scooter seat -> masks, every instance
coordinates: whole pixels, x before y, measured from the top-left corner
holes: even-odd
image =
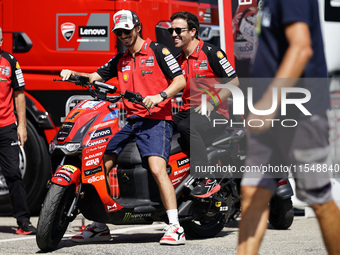
[[[142,164],[142,159],[139,152],[138,148],[135,141],[134,141],[127,144],[119,155],[117,159],[117,164],[124,165],[133,165]]]
[[[179,144],[180,135],[179,133],[175,133],[172,138],[171,145],[170,155],[173,155],[182,151],[182,149],[180,143]]]

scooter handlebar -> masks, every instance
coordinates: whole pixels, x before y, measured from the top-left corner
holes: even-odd
[[[53,81],[57,81],[70,82],[80,86],[85,86],[90,84],[89,79],[89,77],[77,75],[71,75],[68,80],[57,79],[53,79]]]
[[[117,97],[108,97],[107,94],[111,94],[115,93],[117,89],[115,86],[103,82],[97,81],[93,81],[93,85],[96,90],[95,90],[91,88],[91,84],[89,80],[89,77],[77,75],[71,75],[68,80],[57,79],[53,79],[53,81],[56,81],[71,82],[77,85],[84,86],[89,86],[88,90],[93,97],[101,100],[105,100],[111,102],[117,102],[123,97],[127,99],[131,102],[142,106],[148,111],[149,115],[151,115],[151,113],[148,107],[142,102],[144,98],[141,94],[137,93],[133,93],[132,91],[126,90],[126,92]]]
[[[126,90],[127,91],[123,94],[121,95],[125,98],[129,100],[128,101],[142,106],[148,111],[149,115],[150,116],[151,116],[151,112],[149,108],[143,103],[144,98],[141,94],[137,92],[138,93],[133,93],[132,91]]]

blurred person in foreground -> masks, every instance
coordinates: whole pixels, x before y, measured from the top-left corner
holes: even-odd
[[[293,116],[299,123],[294,127],[285,127],[279,124],[274,125],[265,119],[281,119],[285,116],[279,114],[277,110],[267,115],[256,115],[250,112],[246,122],[253,119],[262,120],[264,125],[248,126],[247,147],[248,153],[246,161],[247,166],[273,165],[289,165],[302,166],[309,164],[308,166],[325,164],[329,153],[328,126],[326,111],[330,107],[329,90],[327,79],[327,69],[324,52],[319,16],[318,0],[264,0],[262,8],[261,28],[257,53],[252,68],[252,78],[273,78],[266,88],[254,87],[254,95],[255,109],[266,110],[271,108],[273,99],[273,89],[278,88],[277,99],[279,109],[281,101],[281,89],[290,88],[304,83],[304,88],[311,92],[311,99],[304,105],[311,114],[302,116],[294,112],[296,109],[288,109],[286,118]],[[258,254],[261,242],[266,230],[269,211],[268,205],[277,185],[277,179],[262,173],[245,173],[241,185],[242,200],[241,221],[239,225],[238,254]],[[302,171],[292,171],[296,184],[296,196],[312,207],[319,223],[325,245],[329,254],[340,254],[340,243],[337,238],[340,231],[340,211],[332,198],[330,181],[328,172],[315,174]]]

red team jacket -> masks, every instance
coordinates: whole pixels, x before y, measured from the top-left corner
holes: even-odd
[[[187,60],[182,52],[178,59],[178,62],[182,69],[186,79],[187,85],[184,90],[182,96],[184,104],[183,110],[187,110],[194,107],[201,105],[201,95],[205,93],[205,90],[210,92],[214,96],[218,93],[220,89],[214,89],[214,84],[226,83],[237,76],[235,71],[229,62],[225,53],[215,46],[200,40],[199,44]],[[229,118],[228,103],[226,99],[216,110],[217,112],[223,115],[227,118]],[[207,94],[207,100],[212,98]]]
[[[177,76],[182,74],[182,71],[176,60],[167,48],[148,39],[146,39],[140,51],[136,53],[134,59],[128,49],[123,53],[118,54],[102,67],[98,68],[97,72],[105,81],[118,76],[119,87],[122,92],[129,90],[133,92],[138,92],[144,97],[158,94],[167,88],[173,79]],[[171,98],[169,98],[150,111],[153,113],[150,117],[147,111],[144,107],[131,103],[124,99],[124,105],[127,112],[127,116],[136,115],[147,118],[167,120],[172,120]]]
[[[4,127],[12,124],[16,122],[16,118],[14,113],[13,94],[13,90],[19,90],[24,89],[25,84],[22,72],[18,62],[12,55],[7,52],[0,49],[0,127]]]

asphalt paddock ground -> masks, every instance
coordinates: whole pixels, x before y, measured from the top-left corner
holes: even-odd
[[[237,239],[239,230],[237,221],[229,222],[225,228],[214,238],[202,239],[193,239],[187,236],[187,241],[185,245],[177,246],[163,246],[158,243],[163,234],[164,223],[157,222],[151,225],[127,225],[121,226],[109,225],[111,233],[111,240],[107,242],[81,244],[72,242],[70,237],[78,232],[82,224],[82,220],[77,218],[69,227],[64,237],[56,250],[47,254],[77,254],[95,255],[100,254],[134,254],[138,255],[157,254],[186,254],[184,255],[199,254],[209,255],[212,254],[236,254]],[[280,254],[284,255],[291,254],[326,254],[318,224],[315,218],[306,218],[303,216],[296,216],[292,225],[288,230],[275,230],[269,225],[260,249],[260,254],[268,254],[273,255]],[[37,247],[35,236],[22,236],[14,234],[16,229],[16,220],[11,217],[0,217],[0,255],[15,254],[45,254]],[[38,218],[32,216],[31,221],[36,226]],[[91,223],[85,219],[85,224]]]

